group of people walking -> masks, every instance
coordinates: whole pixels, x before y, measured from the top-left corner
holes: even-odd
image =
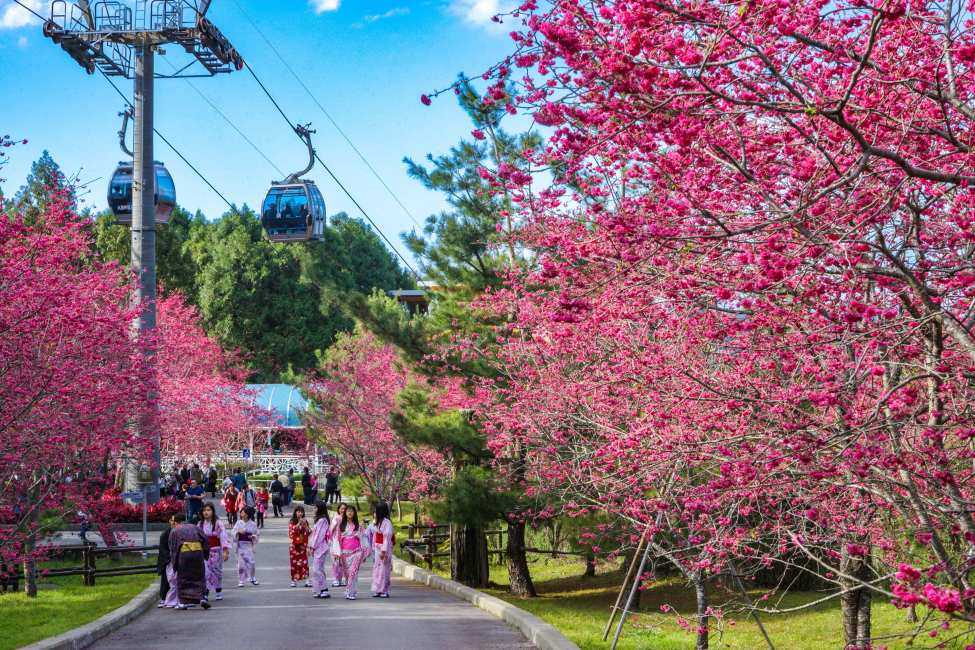
[[[367,556],[372,552],[374,559],[371,593],[376,598],[389,598],[394,532],[388,504],[378,503],[374,509],[375,518],[367,527],[360,524],[356,507],[343,503],[339,504],[334,515],[330,515],[327,503],[320,501],[315,505],[314,522],[309,523],[303,506],[294,507],[288,526],[291,587],[296,587],[303,581],[306,587],[312,587],[316,599],[330,599],[327,565],[332,567],[332,587],[345,586],[345,599],[356,600],[358,573]],[[159,549],[160,596],[159,607],[186,609],[198,605],[209,610],[211,592],[215,601],[223,600],[223,566],[234,549],[237,561],[238,587],[257,586],[255,548],[260,539],[261,529],[256,520],[257,509],[250,504],[239,509],[233,523],[226,525],[221,521],[213,504],[207,501],[202,505],[199,523],[187,522],[184,514],[175,515],[161,536]]]

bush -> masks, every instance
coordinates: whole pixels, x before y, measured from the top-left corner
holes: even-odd
[[[106,492],[98,502],[98,518],[109,523],[142,523],[142,504],[129,504],[123,501],[119,493],[113,489]],[[149,522],[167,522],[174,514],[185,511],[185,502],[174,497],[166,497],[148,507],[147,518]]]

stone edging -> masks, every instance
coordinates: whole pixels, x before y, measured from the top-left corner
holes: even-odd
[[[554,626],[523,610],[507,602],[456,582],[441,577],[431,572],[394,557],[393,562],[393,570],[394,574],[451,594],[469,602],[518,629],[529,640],[542,650],[579,650],[578,646],[562,635]]]
[[[108,613],[92,622],[64,633],[24,647],[23,650],[78,650],[89,647],[99,640],[130,622],[152,607],[158,600],[158,580],[141,592],[125,605]]]

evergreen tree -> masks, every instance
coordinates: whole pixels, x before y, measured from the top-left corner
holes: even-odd
[[[49,153],[46,149],[33,164],[25,183],[17,192],[8,208],[12,213],[19,214],[28,223],[38,223],[47,212],[52,199],[56,197],[61,201],[67,201],[70,212],[75,212],[77,205],[75,188]]]
[[[434,307],[428,316],[411,319],[376,296],[355,306],[355,312],[379,335],[399,346],[420,371],[436,377],[448,372],[463,378],[499,378],[490,353],[495,330],[501,324],[496,316],[473,309],[470,302],[486,289],[501,284],[505,271],[515,265],[530,263],[512,242],[511,202],[507,194],[499,193],[481,176],[481,168],[496,170],[502,166],[525,169],[525,152],[541,145],[536,134],[510,135],[500,127],[505,111],[503,103],[486,104],[466,78],[460,81],[459,103],[474,123],[474,141],[462,141],[445,156],[428,155],[429,168],[406,159],[408,173],[431,190],[443,193],[452,209],[429,217],[422,234],[410,233],[402,237],[421,264],[424,272],[436,285]],[[427,391],[413,387],[401,395],[400,409],[393,419],[395,429],[408,440],[446,451],[454,461],[454,474],[444,490],[441,512],[451,523],[451,572],[454,579],[475,587],[486,586],[488,561],[484,528],[489,522],[504,518],[508,523],[508,567],[512,594],[535,596],[525,553],[525,526],[521,512],[526,505],[519,498],[523,454],[516,449],[510,458],[491,458],[482,429],[469,415],[455,409],[440,409]],[[479,356],[451,357],[439,344],[452,336],[476,337],[483,353]],[[512,485],[502,487],[488,468],[503,463]]]

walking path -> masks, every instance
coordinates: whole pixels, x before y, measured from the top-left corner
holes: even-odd
[[[237,587],[236,563],[233,551],[224,568],[224,600],[215,602],[208,612],[196,607],[187,611],[155,609],[97,643],[94,648],[124,650],[187,647],[213,647],[255,650],[289,647],[322,647],[364,650],[437,650],[533,648],[520,633],[480,609],[445,593],[394,577],[389,599],[371,598],[371,559],[362,568],[358,580],[359,598],[355,601],[345,600],[343,588],[331,588],[332,599],[314,600],[311,588],[290,588],[288,554],[287,519],[268,517],[256,550],[258,586]]]

